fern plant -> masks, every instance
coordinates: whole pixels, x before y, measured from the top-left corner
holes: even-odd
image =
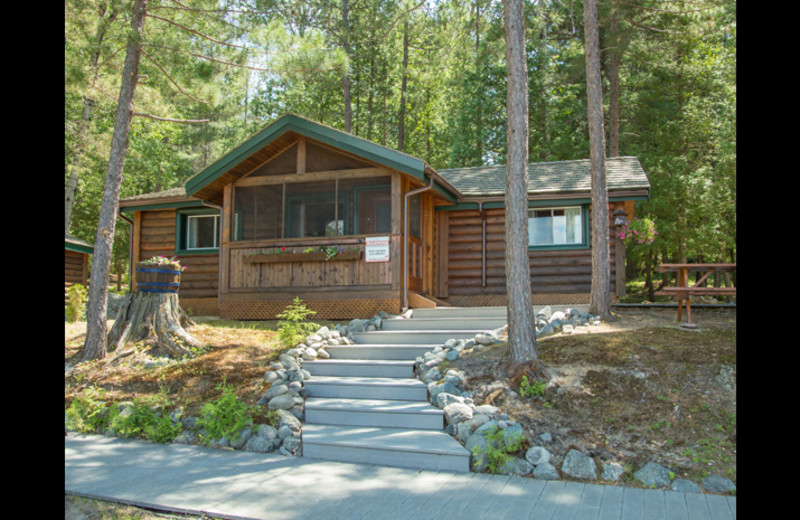
[[[74,284],[67,289],[67,298],[68,302],[66,308],[66,316],[68,321],[72,323],[85,320],[87,295],[88,293],[86,287],[80,284]]]
[[[231,440],[238,438],[239,432],[251,422],[258,407],[246,404],[239,400],[235,394],[232,386],[228,385],[224,382],[215,388],[222,391],[222,395],[215,400],[204,404],[201,416],[198,420],[198,425],[206,431],[205,441],[227,437]]]

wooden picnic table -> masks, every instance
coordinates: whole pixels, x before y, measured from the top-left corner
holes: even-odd
[[[682,306],[684,301],[686,302],[687,316],[687,326],[693,326],[691,316],[690,295],[711,295],[715,296],[726,295],[736,295],[736,287],[706,287],[701,285],[711,274],[717,272],[730,272],[736,269],[736,263],[670,263],[660,265],[656,270],[663,273],[668,272],[676,272],[676,287],[665,287],[660,291],[656,292],[657,295],[668,295],[678,302],[678,323],[682,318]],[[705,273],[691,286],[689,284],[689,271]]]

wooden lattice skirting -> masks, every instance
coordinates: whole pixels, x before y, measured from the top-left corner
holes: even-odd
[[[180,307],[190,316],[215,316],[219,314],[218,300],[215,296],[211,298],[180,298]]]
[[[308,308],[317,312],[311,318],[316,319],[343,320],[370,317],[382,311],[392,314],[400,314],[402,302],[397,299],[349,299],[347,300],[311,300],[303,302]],[[257,320],[266,320],[277,319],[277,315],[285,310],[286,306],[292,303],[291,298],[284,301],[230,301],[220,303],[219,316],[224,319]]]

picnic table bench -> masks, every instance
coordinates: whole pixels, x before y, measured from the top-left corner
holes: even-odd
[[[732,296],[736,294],[736,287],[707,287],[702,285],[710,274],[717,272],[728,272],[736,270],[736,264],[722,263],[718,264],[704,263],[672,263],[670,264],[662,264],[656,269],[659,273],[676,272],[677,285],[673,287],[664,287],[654,294],[659,295],[668,295],[678,302],[678,323],[682,318],[682,306],[684,301],[686,302],[687,316],[687,326],[693,326],[691,316],[690,295]],[[689,271],[705,273],[691,287],[689,284]]]

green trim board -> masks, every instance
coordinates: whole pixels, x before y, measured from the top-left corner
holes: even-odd
[[[175,255],[197,255],[218,254],[220,247],[214,248],[185,249],[184,244],[186,243],[187,221],[187,216],[202,215],[206,215],[221,216],[220,211],[214,208],[202,207],[204,208],[184,209],[179,209],[176,211],[175,232]]]
[[[581,234],[581,243],[565,244],[533,245],[528,246],[529,251],[569,250],[590,249],[590,244],[589,207],[588,203],[584,203],[580,205],[581,207],[581,223],[582,227]],[[553,204],[552,202],[546,206],[528,206],[531,207],[550,207],[557,208],[567,206],[572,206],[579,205],[573,203],[567,204]],[[530,218],[529,225],[530,227]]]
[[[591,204],[591,198],[577,198],[573,199],[548,199],[528,200],[528,208],[539,207],[551,207],[555,205],[566,205]],[[477,210],[479,206],[477,202],[462,202],[453,205],[441,206],[436,206],[435,211]],[[649,200],[649,196],[628,196],[624,197],[609,197],[609,202],[618,202],[630,200],[636,201]],[[488,201],[483,203],[483,209],[501,209],[505,208],[505,201]]]
[[[65,242],[65,249],[71,251],[79,253],[93,254],[93,247],[89,246],[84,246],[67,242]]]

